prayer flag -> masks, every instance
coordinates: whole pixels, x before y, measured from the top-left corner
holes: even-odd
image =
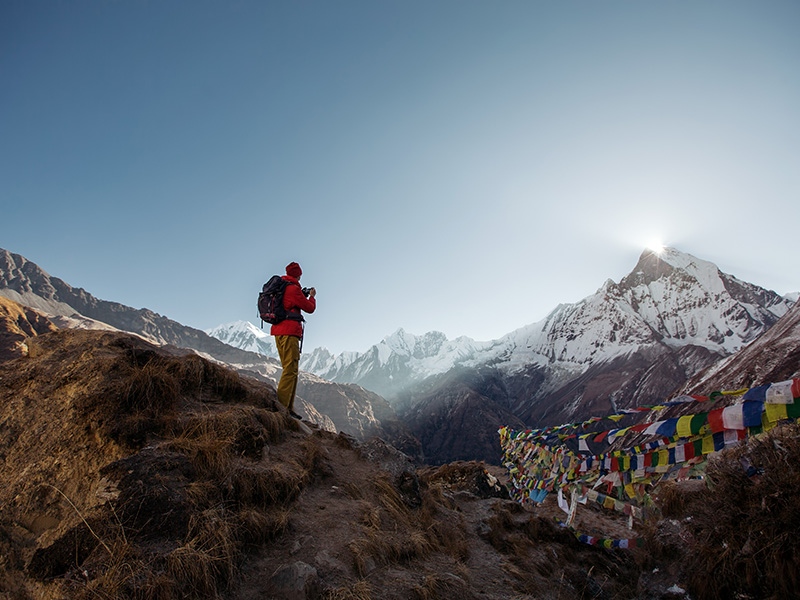
[[[722,422],[725,429],[734,429],[739,430],[745,428],[744,423],[743,407],[741,404],[727,407],[725,407],[722,412]]]
[[[722,431],[725,429],[723,421],[723,408],[719,408],[709,412],[707,418],[710,428],[713,433]]]
[[[662,425],[663,421],[658,421],[651,423],[645,430],[645,434],[650,435],[657,435],[657,432],[660,426]]]
[[[788,417],[796,419],[796,418],[800,418],[800,403],[794,403],[789,405],[786,405]]]
[[[685,460],[690,460],[694,458],[697,454],[695,448],[695,442],[691,442],[683,445],[683,449],[684,455]]]
[[[755,401],[747,401],[742,404],[743,408],[743,424],[747,427],[753,427],[760,426],[762,421],[762,413],[764,409],[764,403]]]
[[[681,403],[695,402],[695,398],[691,396],[683,395],[672,399],[670,403],[680,404]]]
[[[657,435],[669,438],[675,436],[677,423],[679,419],[677,418],[671,418],[661,422],[661,424],[657,430]]]
[[[788,418],[787,405],[785,404],[779,404],[765,403],[764,405],[767,419],[770,423],[774,423],[780,420]]]
[[[793,384],[793,380],[785,381],[771,384],[766,391],[765,398],[765,402],[771,404],[791,404],[794,402],[794,398],[792,390]]]
[[[744,395],[743,400],[748,401],[759,401],[764,402],[766,399],[766,391],[771,386],[767,385],[763,385],[749,389]]]
[[[689,415],[679,417],[676,425],[676,429],[677,435],[683,438],[687,438],[691,436],[691,423],[693,416]]]

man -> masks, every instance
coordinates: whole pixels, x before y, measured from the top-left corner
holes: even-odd
[[[289,410],[292,417],[299,419],[303,418],[294,411],[294,399],[297,385],[304,319],[301,312],[313,313],[316,307],[315,288],[307,289],[308,297],[304,294],[299,282],[303,271],[297,262],[292,262],[286,266],[286,275],[281,278],[288,282],[285,290],[283,305],[290,317],[285,320],[271,326],[271,335],[275,336],[276,344],[282,366],[282,373],[277,390],[278,399]]]

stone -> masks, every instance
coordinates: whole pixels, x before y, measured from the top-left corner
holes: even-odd
[[[321,586],[317,570],[312,566],[301,561],[297,561],[291,564],[282,566],[275,571],[270,580],[270,590],[273,595],[284,600],[315,600],[321,596]]]

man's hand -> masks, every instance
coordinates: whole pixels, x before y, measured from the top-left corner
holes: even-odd
[[[313,286],[309,291],[309,297],[313,298],[316,294],[316,290]]]

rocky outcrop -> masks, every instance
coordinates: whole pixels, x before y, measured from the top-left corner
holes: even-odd
[[[75,288],[57,277],[52,277],[37,265],[19,255],[0,249],[0,295],[50,314],[77,319],[84,317],[107,324],[118,330],[136,334],[153,343],[164,345],[168,344],[184,348],[189,348],[219,361],[268,376],[273,375],[277,367],[274,360],[227,345],[200,330],[189,327],[145,308],[135,309],[122,304],[98,299],[82,288]]]
[[[47,317],[38,312],[0,296],[0,362],[28,354],[28,339],[58,329]]]
[[[800,303],[796,305],[766,333],[744,349],[691,378],[682,389],[680,393],[706,393],[711,390],[736,389],[784,381],[791,378],[800,377]]]
[[[431,391],[414,398],[401,413],[403,419],[422,445],[426,463],[436,465],[459,460],[480,460],[499,465],[502,454],[498,433],[499,428],[507,425],[517,429],[524,428],[524,423],[502,404],[491,397],[492,373],[476,373],[462,371],[451,373],[441,379]]]
[[[399,418],[388,402],[376,394],[354,384],[335,384],[309,374],[302,374],[298,383],[298,396],[330,419],[334,426],[334,431],[341,431],[360,440],[366,440],[372,437],[380,437],[411,457],[421,458],[421,445],[408,428]]]

